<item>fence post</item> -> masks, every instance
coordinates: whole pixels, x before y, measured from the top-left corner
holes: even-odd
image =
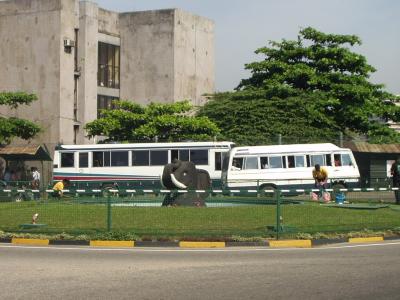
[[[111,231],[112,222],[111,205],[111,194],[112,193],[108,192],[107,197],[107,231]]]
[[[277,207],[276,210],[276,238],[278,241],[280,237],[281,225],[281,216],[280,205],[281,199],[280,201],[281,192],[278,188],[275,192],[276,198]]]

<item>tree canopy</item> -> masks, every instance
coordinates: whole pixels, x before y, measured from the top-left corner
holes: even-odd
[[[398,98],[385,90],[383,84],[374,84],[369,81],[370,74],[376,71],[367,61],[365,57],[350,50],[350,46],[361,45],[361,39],[354,35],[327,34],[310,27],[299,31],[298,40],[270,41],[268,46],[256,50],[256,53],[264,56],[263,60],[246,64],[245,68],[251,72],[251,77],[242,80],[234,92],[218,93],[201,109],[199,116],[207,116],[216,123],[227,138],[243,144],[261,144],[270,142],[272,138],[279,134],[303,141],[316,141],[332,139],[341,132],[352,135],[366,135],[373,142],[400,142],[399,134],[387,126],[386,120],[400,121],[400,108],[394,104]]]
[[[41,128],[33,122],[26,120],[13,117],[6,117],[0,116],[0,143],[9,143],[15,138],[19,138],[27,140],[32,138],[40,132]],[[33,94],[29,94],[22,92],[0,92],[0,105],[4,105],[8,106],[13,109],[17,109],[21,105],[28,105],[32,102],[37,100],[37,96]]]
[[[153,141],[157,138],[159,141],[206,140],[212,139],[219,134],[219,130],[217,126],[206,117],[197,117],[189,115],[189,113],[193,107],[188,101],[177,102],[172,104],[164,104],[152,103],[147,106],[143,106],[129,101],[115,100],[113,103],[115,109],[109,110],[102,110],[100,118],[86,124],[85,129],[87,130],[89,137],[98,136],[107,136],[106,141],[131,142],[138,142]]]

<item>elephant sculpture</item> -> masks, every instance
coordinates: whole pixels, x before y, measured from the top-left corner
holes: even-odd
[[[188,192],[182,193],[178,191],[174,191],[166,195],[163,202],[162,206],[205,206],[205,199],[209,193],[207,192],[197,192],[194,190],[208,190],[211,186],[211,181],[209,173],[205,170],[197,169],[193,162],[186,161],[174,160],[172,163],[165,165],[161,180],[163,186],[168,189],[175,190],[188,190]]]

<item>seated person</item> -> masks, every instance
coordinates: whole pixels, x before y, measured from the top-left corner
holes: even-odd
[[[242,165],[243,161],[242,159],[238,159],[234,158],[232,163],[231,170],[240,170],[242,169]]]
[[[59,198],[63,196],[63,190],[67,187],[69,186],[70,182],[68,179],[63,179],[63,180],[56,183],[53,187],[53,194],[52,192],[53,197],[55,197]]]
[[[315,181],[315,188],[320,188],[324,189],[328,187],[327,186],[328,175],[327,171],[318,164],[316,164],[315,167],[312,172],[312,175]]]

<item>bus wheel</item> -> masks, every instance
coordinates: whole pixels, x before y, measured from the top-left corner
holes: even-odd
[[[17,193],[14,197],[14,201],[17,202],[22,202],[24,199],[24,195],[21,193]]]
[[[102,194],[103,198],[107,198],[109,196],[114,197],[118,196],[118,192],[113,192],[110,190],[119,190],[113,185],[104,185],[102,188]]]

